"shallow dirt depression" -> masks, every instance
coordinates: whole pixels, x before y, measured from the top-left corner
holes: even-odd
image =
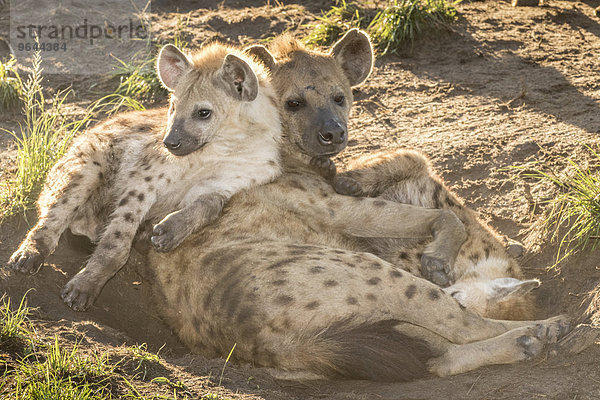
[[[351,137],[349,146],[337,162],[342,166],[352,157],[375,150],[403,147],[417,149],[427,154],[448,185],[502,235],[524,241],[527,229],[541,216],[532,210],[532,200],[539,201],[544,195],[533,182],[516,178],[507,168],[537,161],[547,168],[563,169],[565,155],[584,164],[591,158],[584,145],[598,149],[600,139],[600,19],[593,14],[600,1],[547,1],[544,7],[512,7],[509,1],[466,1],[459,5],[460,18],[451,31],[434,40],[417,41],[411,51],[378,58],[370,80],[354,92],[356,100],[349,129]],[[3,270],[0,286],[16,303],[29,288],[35,288],[28,294],[30,305],[38,307],[39,329],[58,333],[62,341],[83,335],[85,343],[101,351],[111,351],[121,345],[147,342],[153,352],[166,344],[160,353],[171,374],[192,389],[201,388],[207,375],[219,376],[223,362],[190,355],[148,306],[148,288],[143,275],[143,257],[133,252],[127,266],[105,288],[91,311],[77,314],[64,306],[59,296],[61,287],[80,269],[90,250],[74,239],[64,238],[56,252],[36,276],[23,276]],[[376,384],[369,382],[286,382],[274,380],[265,371],[247,366],[228,366],[224,376],[222,393],[231,398],[298,399],[538,399],[596,399],[600,397],[600,348],[596,343],[578,355],[561,355],[509,366],[495,366],[444,379],[432,378],[405,384]],[[214,36],[244,44],[288,30],[303,36],[322,10],[332,5],[326,1],[285,1],[268,6],[261,1],[225,1],[217,8],[212,1],[152,2],[153,28],[161,37],[173,34],[178,13],[191,16],[187,27],[193,47]],[[543,281],[537,292],[540,318],[566,312],[577,322],[599,322],[600,301],[593,299],[600,281],[600,252],[587,252],[576,255],[552,271],[545,268],[553,263],[557,245],[542,241],[532,244],[521,260],[526,276]],[[0,225],[0,262],[5,263],[30,226],[22,217],[14,217]],[[75,81],[76,94],[72,107],[94,98],[92,77]],[[4,135],[0,135],[3,152],[0,167],[10,171],[15,155],[14,144]],[[7,35],[8,8],[0,10],[0,35]],[[0,116],[0,127],[11,128],[16,125],[16,116]],[[55,89],[65,84],[65,78],[48,76],[46,83]],[[29,213],[28,222],[33,223],[36,215]]]

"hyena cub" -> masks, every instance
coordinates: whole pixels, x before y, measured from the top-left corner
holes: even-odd
[[[64,301],[75,310],[84,310],[92,304],[104,285],[126,262],[136,233],[143,222],[160,222],[154,226],[151,241],[156,250],[165,252],[174,249],[191,233],[211,222],[219,216],[225,202],[235,193],[242,189],[268,182],[280,174],[278,147],[281,132],[279,116],[274,100],[274,94],[263,67],[241,51],[219,44],[213,44],[205,47],[189,58],[171,44],[163,47],[158,58],[157,69],[162,83],[172,92],[165,133],[164,109],[127,113],[108,120],[76,139],[68,152],[51,171],[39,200],[39,220],[9,261],[9,266],[18,271],[34,273],[54,250],[63,231],[69,227],[73,233],[87,236],[99,244],[85,267],[67,283],[61,294]]]

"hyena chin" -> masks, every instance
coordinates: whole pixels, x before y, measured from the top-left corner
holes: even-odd
[[[262,64],[237,49],[219,44],[210,44],[189,57],[170,44],[162,48],[158,58],[157,69],[162,82],[172,93],[168,116],[164,119],[165,109],[135,112],[119,115],[100,124],[75,140],[67,153],[50,172],[38,202],[39,220],[9,261],[9,266],[18,271],[34,273],[55,249],[61,235],[66,228],[98,242],[97,248],[83,269],[68,282],[62,292],[62,299],[75,310],[84,310],[92,304],[104,285],[126,262],[135,236],[143,222],[158,223],[153,227],[151,242],[157,251],[165,252],[176,248],[188,235],[215,220],[220,214],[225,202],[239,190],[269,182],[280,174],[279,145],[281,130],[278,112],[274,100],[274,93]]]

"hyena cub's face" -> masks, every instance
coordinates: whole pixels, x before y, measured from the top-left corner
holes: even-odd
[[[276,39],[270,48],[274,55],[261,46],[254,46],[246,50],[259,58],[272,73],[272,82],[277,92],[281,121],[291,146],[308,156],[332,156],[344,149],[348,142],[347,123],[353,98],[351,87],[362,83],[368,76],[371,70],[373,61],[372,49],[368,36],[359,30],[353,29],[334,45],[329,54],[325,54],[306,50],[296,41],[288,36]]]
[[[166,148],[175,156],[183,156],[199,150],[212,141],[226,139],[220,138],[221,128],[238,115],[243,102],[253,101],[258,95],[258,78],[248,64],[241,58],[233,54],[228,54],[228,48],[222,45],[214,44],[206,47],[190,59],[174,46],[168,45],[162,48],[158,58],[157,67],[158,73],[163,85],[171,91],[171,100],[166,131],[163,141]]]

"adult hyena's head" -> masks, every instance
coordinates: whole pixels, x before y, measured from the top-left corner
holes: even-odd
[[[200,149],[212,141],[228,139],[219,136],[228,131],[225,127],[233,125],[240,116],[240,111],[243,103],[255,100],[259,91],[259,81],[265,80],[266,76],[259,65],[232,48],[216,43],[203,48],[189,58],[173,45],[166,45],[160,51],[157,62],[157,72],[164,86],[171,91],[171,100],[166,131],[163,141],[166,148],[174,155],[181,156],[187,155]]]
[[[272,76],[272,83],[277,93],[281,120],[287,140],[286,146],[289,151],[295,152],[299,151],[309,156],[332,156],[344,149],[348,142],[347,123],[353,99],[351,88],[363,82],[369,76],[373,62],[373,52],[368,36],[360,30],[353,29],[335,44],[328,53],[310,51],[304,48],[290,36],[285,35],[275,40],[270,47],[270,52],[262,46],[254,46],[246,50],[260,59],[270,69]]]

